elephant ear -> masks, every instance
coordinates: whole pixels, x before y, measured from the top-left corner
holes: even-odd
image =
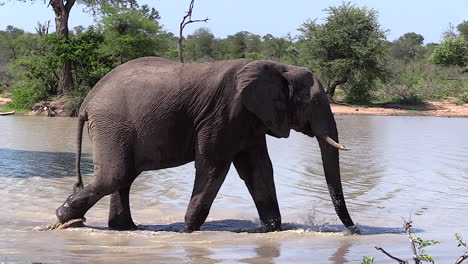
[[[248,110],[256,115],[269,129],[272,135],[278,137],[288,137],[290,132],[288,110],[289,90],[288,81],[283,74],[287,69],[280,64],[269,61],[256,61],[248,64],[241,69],[237,74],[237,88],[243,104]]]

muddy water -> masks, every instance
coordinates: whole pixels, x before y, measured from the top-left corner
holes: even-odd
[[[134,183],[131,195],[131,206],[135,222],[140,225],[140,231],[120,232],[107,230],[108,198],[103,199],[87,213],[89,228],[39,232],[31,229],[35,227],[55,222],[54,211],[71,191],[74,178],[75,119],[12,116],[0,118],[0,263],[294,263],[359,263],[363,255],[376,256],[376,263],[393,263],[373,248],[379,246],[400,257],[410,257],[411,253],[401,227],[401,217],[412,217],[418,235],[425,239],[439,240],[443,244],[427,249],[439,262],[453,262],[464,250],[457,247],[453,235],[459,231],[468,241],[468,119],[415,117],[336,116],[342,141],[350,147],[351,151],[341,153],[343,182],[345,194],[352,217],[360,224],[363,236],[345,236],[335,214],[325,185],[318,146],[315,140],[294,132],[289,139],[268,139],[269,150],[274,166],[278,197],[286,232],[262,233],[255,208],[246,188],[232,167],[202,230],[191,234],[179,233],[193,183],[194,168],[192,163],[181,167],[143,173]],[[90,144],[85,134],[83,169],[86,183],[92,180],[92,165]]]

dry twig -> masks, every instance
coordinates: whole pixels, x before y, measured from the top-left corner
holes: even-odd
[[[419,264],[421,263],[419,257],[416,247],[416,245],[411,232],[412,222],[411,220],[407,221],[403,218],[404,223],[403,227],[405,232],[407,233],[409,241],[410,241],[411,247],[413,254],[413,258],[415,262],[415,264]]]
[[[186,15],[184,16],[182,21],[180,24],[179,38],[178,42],[179,54],[179,61],[184,64],[183,51],[183,30],[187,24],[198,22],[206,22],[209,20],[208,18],[204,19],[198,19],[192,20],[192,13],[194,5],[195,0],[191,0],[191,2],[189,8]],[[187,17],[189,19],[186,21]]]
[[[390,258],[394,259],[395,260],[399,262],[397,263],[404,264],[408,264],[408,261],[407,260],[403,260],[392,255],[383,249],[384,248],[379,247],[375,247],[375,249],[380,251],[386,255]]]

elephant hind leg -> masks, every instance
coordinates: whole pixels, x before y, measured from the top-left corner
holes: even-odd
[[[130,186],[127,187],[122,188],[115,192],[111,194],[109,216],[108,225],[111,229],[120,230],[133,230],[138,228],[133,221],[131,215],[129,199]]]
[[[62,223],[66,222],[72,219],[80,218],[84,217],[85,213],[97,202],[103,197],[120,190],[122,188],[130,188],[131,181],[127,180],[128,168],[127,163],[114,160],[113,162],[107,162],[101,165],[100,163],[95,163],[95,177],[93,182],[87,185],[81,190],[69,196],[66,200],[56,211],[57,218]],[[124,189],[123,197],[125,197],[125,191]]]

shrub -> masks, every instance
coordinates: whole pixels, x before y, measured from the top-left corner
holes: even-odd
[[[11,90],[12,92],[11,99],[13,100],[7,104],[7,106],[16,109],[30,109],[34,103],[46,97],[44,86],[41,82],[21,82],[14,85]]]
[[[412,104],[419,103],[423,100],[438,100],[449,97],[457,97],[461,96],[468,91],[467,82],[468,75],[460,73],[459,68],[455,66],[447,67],[438,67],[424,60],[415,61],[405,64],[399,60],[395,60],[392,64],[393,75],[385,85],[380,84],[379,94],[385,101],[389,100]]]
[[[460,67],[464,67],[468,65],[468,41],[463,37],[465,36],[459,35],[461,36],[451,37],[447,39],[438,46],[435,49],[433,53],[430,58],[430,61],[435,64],[443,65],[445,66],[456,65]]]
[[[76,96],[77,97],[72,97],[67,103],[65,106],[65,110],[68,116],[74,116],[74,117],[78,116],[79,110],[82,103],[84,99],[84,97]]]

